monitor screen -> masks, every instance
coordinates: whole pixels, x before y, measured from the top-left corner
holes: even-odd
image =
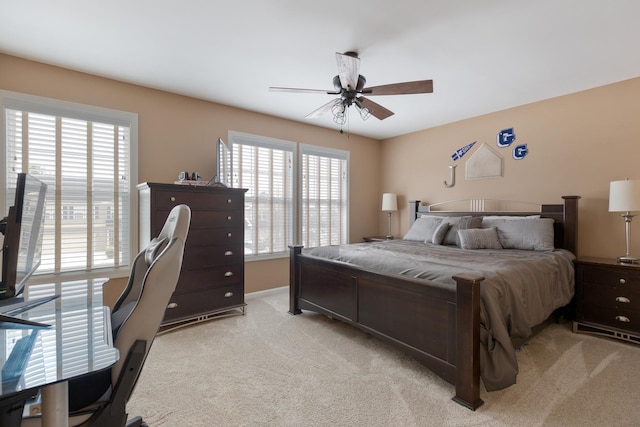
[[[10,207],[8,216],[4,220],[4,235],[2,265],[2,284],[0,288],[0,298],[8,298],[20,294],[27,280],[40,264],[42,249],[42,240],[46,192],[47,186],[37,179],[25,173],[19,173],[16,185],[15,204]]]

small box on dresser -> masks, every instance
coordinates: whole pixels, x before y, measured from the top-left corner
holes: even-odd
[[[602,335],[632,342],[640,343],[640,264],[620,264],[615,259],[584,257],[580,257],[575,261],[576,267],[576,292],[577,314],[573,326],[574,332],[582,332]]]
[[[237,309],[244,314],[244,197],[245,189],[150,183],[138,184],[139,195],[140,247],[146,246],[151,238],[158,235],[170,210],[178,204],[187,204],[191,209],[191,223],[185,247],[183,262],[179,280],[169,303],[162,322],[162,326],[205,320],[212,316]]]

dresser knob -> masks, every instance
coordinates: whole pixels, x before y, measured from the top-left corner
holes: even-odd
[[[175,200],[176,200],[174,196],[171,196],[170,199],[170,201],[175,202]]]
[[[228,215],[227,220],[231,221],[232,217],[233,216],[229,216]]]
[[[626,282],[627,281],[623,278],[620,278],[619,281],[620,284],[625,284]]]
[[[229,271],[225,272],[224,276],[226,277],[230,277],[233,276],[233,272]]]
[[[230,233],[227,233],[227,237],[232,237],[232,233],[228,232]]]
[[[227,199],[227,203],[230,204],[232,203],[232,199]]]
[[[629,318],[625,316],[619,316],[621,315],[617,316],[616,315],[615,319],[621,322],[628,323],[630,322],[630,320]]]
[[[171,304],[170,302],[167,306],[168,309],[172,309],[177,307],[178,305],[177,303],[173,302]]]
[[[620,296],[615,298],[616,302],[623,303],[629,303],[631,302],[629,298]]]
[[[224,297],[229,298],[233,296],[233,292],[226,292],[224,295]]]
[[[230,256],[233,255],[233,252],[231,251],[227,251],[223,254],[226,256]]]

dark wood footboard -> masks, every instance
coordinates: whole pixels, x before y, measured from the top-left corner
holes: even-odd
[[[324,314],[355,326],[397,347],[414,357],[443,379],[455,386],[455,401],[471,409],[475,409],[483,403],[479,396],[480,392],[480,285],[482,277],[463,275],[455,276],[456,285],[447,285],[398,275],[377,273],[344,263],[302,254],[302,246],[292,246],[290,254],[290,314],[299,314],[305,309]]]

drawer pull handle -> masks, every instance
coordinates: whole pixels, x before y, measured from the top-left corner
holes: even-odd
[[[627,281],[623,278],[620,278],[619,281],[620,284],[625,284],[626,282]]]
[[[176,200],[174,196],[171,196],[170,199],[170,201],[175,202],[175,200]]]
[[[227,233],[227,237],[232,237],[232,233]]]
[[[227,219],[227,220],[231,221],[232,220],[232,216],[228,216]]]
[[[168,309],[172,309],[177,307],[178,305],[177,303],[173,302],[171,304],[170,302],[167,306]]]
[[[233,296],[233,292],[226,292],[224,295],[225,298],[229,298]]]
[[[231,251],[227,251],[223,254],[226,256],[230,256],[233,255],[233,252]]]
[[[625,316],[619,316],[621,315],[617,316],[616,315],[615,319],[621,322],[628,323],[630,322],[630,320],[629,318]]]
[[[615,298],[616,302],[623,303],[629,303],[631,302],[629,298],[620,296]]]
[[[230,204],[232,203],[232,199],[227,199],[227,203]]]
[[[233,276],[233,272],[229,271],[225,272],[224,276],[226,277],[230,277]]]

